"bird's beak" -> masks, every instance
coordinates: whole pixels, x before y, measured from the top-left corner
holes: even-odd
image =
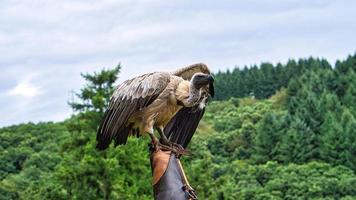
[[[212,75],[208,75],[208,79],[210,83],[213,83],[214,81],[214,77]]]

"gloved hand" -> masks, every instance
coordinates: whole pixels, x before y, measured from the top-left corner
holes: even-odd
[[[196,195],[194,191],[190,186],[186,178],[182,167],[179,160],[173,152],[169,151],[163,151],[159,150],[159,151],[151,153],[151,159],[152,177],[153,175],[152,183],[154,192],[154,196],[155,200],[193,200],[197,199]]]

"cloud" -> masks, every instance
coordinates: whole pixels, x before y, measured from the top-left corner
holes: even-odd
[[[22,98],[32,98],[37,96],[41,94],[41,88],[33,85],[31,82],[31,80],[33,77],[33,75],[26,77],[25,79],[21,81],[14,87],[7,92],[8,95],[13,96],[18,96]]]

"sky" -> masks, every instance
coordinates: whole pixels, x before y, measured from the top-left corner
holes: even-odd
[[[245,0],[217,1],[209,0],[195,1],[181,0],[177,1],[163,0],[60,0],[0,0],[0,127],[21,123],[45,121],[60,121],[70,116],[72,112],[67,103],[71,98],[73,91],[79,91],[84,82],[79,73],[99,71],[103,68],[111,68],[121,63],[122,69],[118,83],[141,74],[154,71],[173,71],[178,68],[197,62],[205,62],[214,72],[267,62],[285,62],[291,58],[303,58],[311,56],[325,58],[333,64],[338,59],[345,59],[347,55],[356,53],[356,1],[352,0]]]

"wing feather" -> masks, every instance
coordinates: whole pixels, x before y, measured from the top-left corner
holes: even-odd
[[[186,148],[195,132],[200,121],[205,111],[205,108],[201,109],[197,105],[196,107],[190,108],[186,107],[181,109],[164,129],[164,133],[165,133],[167,138],[172,142],[179,144],[183,147]]]
[[[180,69],[174,72],[173,74],[177,76],[181,77],[186,80],[190,80],[194,74],[199,72],[207,74],[211,74],[209,69],[206,64],[200,63],[196,63],[198,64],[193,64],[186,67]]]
[[[99,127],[97,134],[97,148],[101,150],[106,149],[110,144],[112,140],[115,140],[115,145],[126,144],[127,140],[132,128],[130,124],[127,124],[129,119],[132,114],[150,105],[161,93],[169,83],[171,74],[167,73],[156,73],[147,74],[128,80],[119,85],[114,92],[111,98],[109,106]]]

